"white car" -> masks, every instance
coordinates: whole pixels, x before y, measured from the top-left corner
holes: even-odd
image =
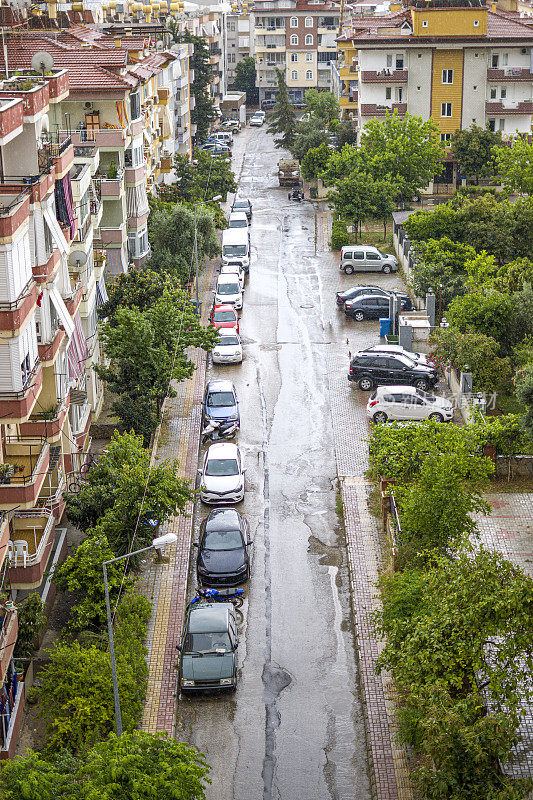
[[[231,305],[237,310],[242,309],[243,300],[243,296],[238,273],[233,273],[227,274],[219,274],[215,291],[214,305]]]
[[[254,126],[262,126],[264,123],[265,119],[264,115],[260,112],[257,112],[251,117],[249,125]]]
[[[228,363],[230,364],[241,363],[243,359],[242,343],[239,336],[236,332],[229,329],[219,331],[220,336],[219,340],[214,347],[212,353],[213,363],[220,364]]]
[[[365,348],[364,352],[372,352],[396,355],[403,355],[420,364],[428,365],[427,355],[422,353],[409,351],[399,345],[377,344],[368,348]]]
[[[245,212],[237,211],[232,211],[229,216],[228,221],[228,228],[243,228],[248,229],[249,224],[248,219]]]
[[[447,422],[452,420],[454,411],[453,405],[448,399],[430,394],[410,386],[404,385],[395,386],[380,386],[372,394],[367,404],[367,415],[376,423],[382,423],[395,420],[413,420],[434,419],[441,422]]]
[[[246,274],[244,268],[241,263],[230,263],[228,264],[222,264],[219,271],[219,275],[237,275],[241,289],[241,291],[244,291],[245,283],[245,276]]]
[[[202,502],[209,505],[228,504],[237,503],[243,500],[245,489],[245,471],[243,467],[242,457],[239,448],[233,443],[224,442],[211,445],[204,456],[203,468],[198,471],[201,475],[200,488],[200,498]]]

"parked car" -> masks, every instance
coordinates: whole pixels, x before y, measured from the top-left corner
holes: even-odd
[[[249,199],[235,199],[231,211],[232,213],[237,211],[246,213],[247,218],[249,222],[252,217],[252,205]]]
[[[272,99],[266,99],[261,102],[261,108],[264,110],[268,110],[274,108],[275,104],[276,104],[276,100]]]
[[[353,300],[360,296],[364,295],[369,296],[374,295],[388,297],[393,294],[397,294],[405,304],[401,307],[406,311],[410,311],[413,307],[411,299],[409,295],[405,293],[392,290],[388,290],[381,287],[369,285],[370,286],[355,286],[350,289],[336,293],[336,301],[339,308],[343,307],[346,302]]]
[[[227,145],[216,142],[207,142],[199,146],[201,150],[208,152],[216,156],[227,156],[231,157],[232,153],[231,149]]]
[[[357,384],[361,390],[368,391],[378,385],[396,386],[402,384],[412,385],[421,390],[425,391],[435,386],[439,379],[438,372],[429,366],[417,363],[403,355],[389,355],[360,351],[352,358],[349,369],[348,380]]]
[[[235,119],[227,120],[223,122],[221,126],[221,130],[229,130],[234,134],[240,132],[241,126],[240,122]]]
[[[249,125],[254,126],[262,126],[264,123],[264,116],[263,116],[258,112],[257,112],[251,117]]]
[[[375,353],[379,353],[395,355],[397,354],[402,355],[418,363],[431,366],[431,365],[428,361],[427,355],[419,352],[409,351],[399,345],[377,344],[368,348],[365,348],[364,352]]]
[[[390,420],[413,420],[432,419],[442,422],[452,421],[454,411],[453,405],[448,399],[430,394],[410,386],[383,386],[377,388],[372,394],[367,404],[367,414],[375,423],[384,423]]]
[[[380,295],[360,295],[353,300],[347,301],[344,305],[344,312],[347,316],[359,321],[367,319],[376,319],[389,316],[389,297]],[[401,298],[400,305],[402,311],[407,311],[408,302]]]
[[[237,275],[241,289],[244,292],[246,271],[241,262],[237,262],[233,263],[231,262],[226,264],[221,264],[219,271],[220,275],[226,275],[230,274]]]
[[[228,228],[244,228],[248,229],[249,227],[248,217],[244,211],[232,211],[229,216],[228,221]]]
[[[235,691],[237,683],[237,663],[236,652],[238,645],[238,631],[235,609],[231,603],[200,603],[189,607],[186,614],[181,643],[178,647],[180,652],[179,667],[179,683],[182,694],[205,690],[214,691],[226,690]]]
[[[247,581],[250,574],[249,548],[252,544],[247,519],[236,510],[232,508],[213,509],[208,517],[201,522],[200,529],[199,542],[194,545],[198,547],[197,566],[197,577],[199,585],[217,588],[235,587]]]
[[[214,137],[215,141],[221,144],[225,145],[231,149],[231,147],[233,144],[233,135],[231,130],[221,130],[214,133]]]
[[[340,269],[349,275],[357,271],[362,272],[379,271],[387,274],[398,270],[398,261],[396,257],[390,254],[384,254],[375,247],[362,245],[362,246],[349,245],[341,248],[341,256]]]
[[[245,491],[245,478],[241,454],[239,448],[233,443],[224,442],[211,445],[204,456],[203,468],[199,471],[201,475],[200,486],[200,500],[206,504],[211,505],[240,503],[243,499]]]
[[[236,391],[233,383],[228,380],[213,379],[208,382],[205,390],[204,399],[202,404],[203,418],[203,424],[212,420],[221,421],[229,421],[236,422],[238,428],[240,424],[239,406]]]
[[[232,305],[237,310],[242,309],[243,301],[243,296],[238,274],[236,273],[219,274],[217,281],[214,300],[215,304],[227,304]]]
[[[235,329],[238,334],[239,332],[239,322],[237,313],[231,305],[227,305],[214,305],[210,315],[210,322],[217,330],[224,329]]]
[[[220,331],[220,337],[213,349],[212,354],[213,363],[218,364],[231,363],[229,364],[241,363],[243,359],[243,353],[241,341],[239,336],[235,331],[225,329]]]

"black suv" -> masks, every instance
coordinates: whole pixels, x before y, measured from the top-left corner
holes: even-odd
[[[411,299],[408,294],[401,292],[397,292],[393,290],[388,290],[372,285],[366,286],[355,286],[350,289],[336,293],[336,300],[338,308],[343,308],[345,303],[349,303],[362,296],[379,296],[388,298],[393,294],[399,295],[402,305],[402,310],[407,311],[411,311],[413,307]]]
[[[389,297],[373,294],[358,296],[354,299],[345,302],[344,307],[345,315],[358,321],[362,321],[366,319],[375,319],[389,316]],[[400,305],[401,311],[407,311],[411,309],[411,302],[409,298],[400,297]]]
[[[416,363],[407,357],[400,355],[389,355],[360,351],[351,361],[347,380],[356,382],[361,390],[370,391],[375,385],[397,385],[404,384],[411,385],[421,390],[427,391],[438,383],[439,377],[436,370],[428,366]]]

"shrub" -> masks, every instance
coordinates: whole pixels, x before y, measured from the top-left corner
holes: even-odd
[[[331,249],[334,251],[340,251],[342,247],[352,243],[352,236],[348,233],[345,221],[338,219],[332,222]]]
[[[29,659],[34,653],[37,638],[46,625],[47,619],[46,615],[43,610],[43,604],[39,595],[35,591],[25,599],[22,604],[18,605],[18,631],[14,654],[14,659]]]

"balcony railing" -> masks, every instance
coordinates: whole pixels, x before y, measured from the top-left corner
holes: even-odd
[[[32,566],[40,563],[55,527],[55,519],[53,514],[42,511],[31,511],[21,512],[15,511],[13,519],[13,526],[12,539],[14,544],[13,553],[10,563],[10,568]],[[26,559],[22,555],[22,546],[17,552],[16,542],[25,542]]]
[[[386,69],[388,70],[374,71],[361,71],[361,82],[371,84],[402,83],[407,83],[408,77],[408,72],[404,69],[398,69],[394,70]]]
[[[9,469],[4,471],[5,475],[0,472],[0,484],[8,484],[18,486],[27,486],[36,480],[39,469],[42,464],[44,451],[48,452],[48,446],[43,436],[28,437],[8,436],[5,439],[5,455],[6,461],[3,466]]]

